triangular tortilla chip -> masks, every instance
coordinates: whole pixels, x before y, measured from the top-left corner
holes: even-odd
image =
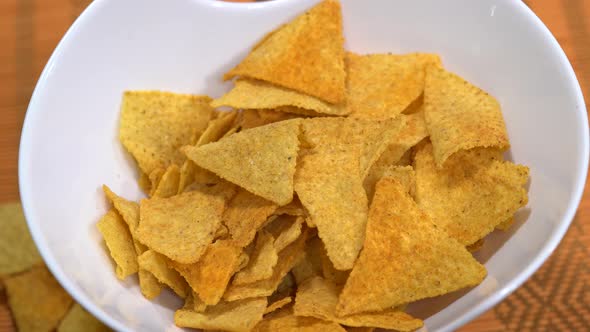
[[[317,97],[331,103],[339,103],[345,100],[345,79],[344,56],[341,9],[338,1],[332,0],[325,0],[289,23],[282,26],[272,33],[266,36],[241,63],[224,75],[225,80],[237,76],[241,76],[263,80],[278,85]]]
[[[167,169],[165,169],[161,167],[158,167],[154,169],[149,173],[150,187],[149,196],[153,196],[157,188],[160,181],[166,170]]]
[[[234,285],[241,285],[250,283],[269,278],[273,275],[273,271],[278,261],[278,251],[274,245],[274,239],[273,235],[263,230],[262,230],[257,234],[256,245],[253,252],[250,256],[248,265],[234,276],[232,283]]]
[[[235,120],[237,116],[237,111],[232,111],[230,112],[220,112],[220,115],[215,119],[210,121],[206,129],[200,137],[195,145],[197,147],[213,142],[217,141],[224,136],[224,135],[231,127]]]
[[[112,257],[116,265],[116,277],[122,280],[131,275],[138,272],[138,265],[136,252],[131,234],[127,225],[115,209],[111,209],[98,222],[97,227],[102,235]]]
[[[363,313],[340,317],[336,315],[336,310],[340,288],[331,282],[320,277],[315,277],[308,280],[298,288],[294,310],[295,315],[300,316],[313,317],[342,324],[348,326],[365,326],[396,330],[397,331],[412,331],[423,326],[423,322],[419,319],[413,317],[399,310],[389,308],[382,311],[367,313]]]
[[[331,104],[317,98],[259,80],[245,79],[238,79],[235,83],[235,87],[226,94],[210,103],[212,107],[228,106],[237,109],[275,109],[284,106],[291,106],[307,110],[311,110],[318,113],[330,115],[346,115],[347,111],[344,106]]]
[[[178,272],[173,269],[168,267],[168,263],[166,257],[152,250],[147,250],[138,257],[139,266],[143,269],[151,273],[160,282],[168,286],[177,294],[184,299],[189,291],[187,283]]]
[[[371,119],[385,119],[395,117],[401,113],[424,92],[424,86],[425,69],[428,64],[435,64],[440,66],[440,59],[436,54],[414,53],[402,55],[384,54],[370,54],[361,56],[348,52],[346,56],[347,78],[347,101],[346,105],[351,117]]]
[[[429,66],[427,70],[424,97],[424,107],[426,123],[429,131],[434,150],[434,156],[437,166],[442,166],[449,156],[460,150],[465,150],[477,147],[491,147],[504,150],[510,147],[506,128],[498,101],[490,95],[456,75],[436,66]]]
[[[311,317],[305,317],[295,316],[291,308],[284,308],[271,313],[266,317],[251,331],[256,332],[273,332],[277,331],[286,332],[316,332],[320,331],[325,332],[347,332],[344,328],[337,323],[326,321]]]
[[[295,119],[275,123],[239,132],[217,142],[198,147],[187,147],[183,149],[187,156],[199,166],[204,168],[233,183],[234,183],[255,194],[281,205],[285,205],[291,201],[293,196],[293,178],[299,145],[298,135],[301,120]]]
[[[241,117],[238,121],[238,126],[243,130],[258,127],[272,123],[282,121],[298,118],[302,117],[298,114],[288,113],[276,110],[265,110],[261,109],[255,110],[246,109],[241,112]]]
[[[426,214],[422,212],[400,184],[392,179],[385,178],[378,182],[369,214],[366,237],[363,249],[350,275],[340,296],[337,312],[340,316],[364,312],[378,311],[425,298],[441,295],[460,289],[479,284],[486,275],[485,267],[478,263],[466,249],[434,224]]]
[[[384,177],[392,178],[397,180],[412,197],[415,194],[416,178],[415,172],[412,166],[390,166],[378,165],[374,164],[371,171],[364,182],[364,187],[367,193],[367,196],[371,201],[374,194],[375,186],[380,179]]]
[[[28,230],[25,218],[20,204],[13,203],[0,206],[0,222],[1,226],[0,237],[0,276],[16,273],[23,271],[35,264],[43,261],[39,254]],[[2,287],[0,285],[0,292]]]
[[[528,179],[529,169],[524,166],[501,160],[500,155],[497,150],[484,148],[458,152],[449,158],[442,168],[437,167],[433,154],[433,148],[432,144],[426,144],[418,150],[415,157],[416,183],[416,200],[419,206],[432,217],[434,222],[451,236],[464,245],[470,245],[494,230],[494,228],[511,217],[521,207],[527,204],[528,200],[527,192],[523,187]]]
[[[365,230],[368,206],[366,194],[363,187],[359,166],[359,154],[357,149],[349,151],[322,151],[301,156],[300,164],[295,177],[295,189],[299,198],[311,217],[326,248],[328,255],[337,269],[344,270],[351,269],[364,241]]]
[[[126,91],[123,96],[119,133],[120,140],[125,147],[136,160],[140,168],[144,173],[149,175],[154,169],[159,168],[165,169],[171,164],[181,165],[186,158],[178,149],[183,146],[191,143],[191,139],[195,132],[204,130],[214,110],[209,105],[211,98],[204,96],[197,96],[156,91]]]
[[[138,226],[139,222],[139,205],[135,202],[127,200],[121,197],[116,194],[107,186],[103,184],[102,188],[108,200],[112,203],[114,207],[124,220],[127,224],[132,235],[134,234]]]
[[[270,233],[274,239],[274,247],[278,253],[279,252],[300,237],[303,228],[304,218],[286,215],[281,215],[265,226],[264,230]]]
[[[166,170],[162,176],[155,190],[152,195],[154,197],[162,197],[166,198],[177,194],[178,192],[180,177],[180,170],[178,166],[172,163]]]
[[[256,233],[262,226],[270,215],[277,209],[277,205],[261,197],[255,195],[245,190],[240,189],[237,194],[233,197],[225,211],[223,217],[223,222],[228,229],[233,240],[239,245],[244,247],[251,243],[254,238]]]

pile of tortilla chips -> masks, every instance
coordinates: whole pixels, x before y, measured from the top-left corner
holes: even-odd
[[[401,55],[383,54],[358,55],[345,51],[340,4],[335,0],[326,0],[263,38],[241,62],[224,76],[226,80],[238,76],[233,89],[219,99],[154,91],[126,92],[123,97],[119,139],[139,165],[139,184],[148,196],[137,203],[118,196],[104,185],[104,191],[113,208],[97,223],[116,266],[116,276],[121,279],[137,273],[142,294],[150,300],[168,287],[186,302],[174,315],[177,326],[226,331],[343,331],[354,328],[382,328],[409,332],[423,326],[423,321],[403,312],[408,303],[477,285],[486,277],[486,270],[470,253],[482,245],[485,237],[497,228],[508,229],[515,211],[527,204],[528,168],[503,160],[503,152],[510,147],[500,106],[493,97],[444,68],[438,55],[417,53]],[[225,105],[233,110],[216,110]]]

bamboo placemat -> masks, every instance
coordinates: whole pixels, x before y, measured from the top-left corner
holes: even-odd
[[[84,0],[1,0],[0,8],[0,203],[18,201],[17,161],[20,132],[27,105],[35,83],[52,51],[69,26],[90,1]],[[584,197],[572,226],[554,254],[530,280],[500,304],[460,330],[462,332],[549,331],[590,331],[590,191],[587,184]],[[590,1],[578,0],[528,0],[527,3],[548,26],[564,49],[573,65],[586,96],[590,94]],[[0,293],[0,332],[15,331],[4,295]]]

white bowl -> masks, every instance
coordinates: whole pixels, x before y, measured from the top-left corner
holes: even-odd
[[[245,4],[235,4],[204,0],[95,0],[78,19],[57,47],[40,78],[30,103],[22,133],[19,167],[21,197],[31,232],[48,266],[63,286],[89,311],[115,329],[125,331],[174,331],[173,310],[181,303],[167,293],[153,303],[141,297],[135,278],[117,281],[95,225],[107,207],[99,185],[105,183],[124,197],[138,200],[142,195],[136,183],[137,170],[117,139],[119,108],[122,91],[126,89],[158,89],[218,96],[230,86],[221,82],[221,75],[240,60],[254,43],[266,33],[314,4],[318,0],[282,0]],[[519,0],[414,0],[342,0],[346,46],[354,52],[434,52],[440,54],[447,68],[458,73],[498,98],[502,106],[512,144],[511,158],[531,167],[530,204],[520,214],[512,233],[492,235],[478,256],[485,264],[489,273],[485,281],[475,289],[414,305],[412,310],[422,316],[429,331],[449,331],[457,328],[493,306],[523,283],[553,251],[568,228],[581,197],[588,167],[588,122],[583,98],[572,67],[555,39],[537,17]]]

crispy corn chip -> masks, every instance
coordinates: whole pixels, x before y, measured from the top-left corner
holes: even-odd
[[[372,119],[385,119],[394,117],[400,114],[413,102],[420,97],[424,90],[425,69],[428,64],[436,64],[440,66],[440,59],[436,54],[414,53],[402,55],[382,54],[357,55],[349,52],[346,56],[348,93],[346,106],[352,117]]]
[[[160,295],[163,286],[154,275],[150,272],[140,267],[138,271],[138,275],[140,290],[142,294],[146,299],[150,300],[155,298]]]
[[[0,206],[0,222],[1,226],[0,237],[0,276],[24,271],[33,265],[42,262],[42,260],[29,233],[23,212],[20,204],[8,204]]]
[[[365,229],[367,218],[367,198],[362,183],[359,165],[359,156],[358,151],[352,150],[350,151],[322,151],[321,153],[309,154],[302,156],[295,178],[295,189],[301,201],[310,215],[313,222],[317,227],[319,236],[325,245],[328,255],[337,269],[344,270],[351,269],[364,241]]]
[[[315,277],[308,280],[298,288],[294,310],[295,315],[300,316],[313,317],[349,326],[365,326],[376,327],[401,331],[412,331],[423,326],[423,322],[397,309],[387,309],[383,311],[367,313],[363,313],[340,317],[336,315],[336,310],[340,290],[338,286],[320,277]]]
[[[202,313],[206,310],[207,306],[199,297],[199,295],[193,291],[187,295],[183,309],[185,309],[196,312],[201,313]]]
[[[155,169],[160,168],[165,169],[171,164],[181,165],[186,157],[177,149],[190,143],[194,132],[203,130],[211,117],[212,109],[209,105],[211,98],[204,96],[197,96],[156,91],[126,91],[123,96],[120,122],[119,137],[121,142],[138,163],[139,167],[145,174],[149,174]]]
[[[167,168],[165,172],[162,176],[152,196],[155,197],[162,197],[166,198],[177,194],[178,192],[180,177],[180,171],[177,165],[173,164]]]
[[[140,175],[138,179],[138,185],[143,192],[147,195],[149,195],[151,191],[151,182],[148,175],[142,171],[140,170],[139,169]]]
[[[326,0],[317,5],[307,12],[303,14],[269,34],[259,43],[241,63],[224,75],[224,79],[229,79],[235,76],[241,76],[258,79],[314,96],[331,103],[339,103],[344,101],[346,88],[345,84],[344,51],[343,44],[341,8],[339,2],[334,0]]]
[[[367,193],[367,198],[372,199],[376,183],[382,178],[385,177],[396,179],[411,196],[414,196],[415,190],[416,175],[412,166],[382,166],[373,165],[369,174],[365,180],[363,185]]]
[[[135,202],[127,200],[117,195],[107,186],[103,184],[102,188],[107,198],[113,205],[116,210],[123,219],[127,224],[132,235],[134,235],[139,223],[139,205]]]
[[[306,216],[304,209],[298,197],[295,196],[293,200],[289,204],[282,206],[278,207],[273,214],[276,215],[280,215],[301,216]]]
[[[223,222],[227,227],[234,241],[241,246],[247,246],[254,238],[256,233],[262,226],[270,215],[276,210],[277,205],[265,199],[255,195],[245,190],[240,189],[237,194],[233,197],[223,215]]]
[[[128,276],[138,272],[138,265],[136,253],[131,235],[128,227],[119,214],[112,208],[102,217],[97,226],[104,239],[109,250],[110,254],[116,265],[116,277],[122,280]]]
[[[477,147],[492,147],[504,150],[510,147],[506,128],[499,104],[495,98],[456,75],[436,66],[429,66],[427,70],[424,97],[425,118],[433,146],[434,156],[437,166],[441,167],[448,157],[460,150],[465,150]]]
[[[480,250],[483,246],[485,242],[485,240],[484,239],[480,239],[474,243],[466,247],[466,248],[468,251],[473,252]]]
[[[19,331],[53,331],[57,326],[62,318],[67,312],[73,301],[68,294],[53,277],[45,266],[35,266],[29,271],[9,277],[4,280],[8,297],[8,301],[14,318]]]
[[[449,159],[441,169],[437,167],[433,154],[433,148],[432,144],[425,144],[417,153],[415,157],[416,183],[416,200],[419,206],[432,217],[434,222],[451,236],[464,245],[470,245],[494,230],[496,226],[513,216],[518,209],[528,203],[527,192],[523,187],[528,179],[529,171],[527,167],[503,161],[499,157],[497,150],[485,149],[476,149],[458,152]]]
[[[279,252],[297,239],[300,235],[302,231],[302,227],[304,220],[302,217],[295,217],[286,215],[279,216],[267,225],[264,229],[272,235],[274,239],[274,247],[277,252]]]
[[[319,252],[320,259],[322,270],[322,274],[325,279],[339,286],[343,286],[346,282],[350,273],[350,270],[345,271],[337,270],[328,256],[323,243],[322,242]]]
[[[230,240],[219,240],[209,246],[198,262],[193,264],[182,264],[173,261],[169,263],[173,267],[185,278],[192,289],[205,304],[210,305],[216,305],[220,300],[227,287],[230,279],[236,270],[240,262],[241,247],[235,246]]]
[[[199,138],[195,146],[198,147],[209,143],[218,141],[231,127],[237,116],[237,111],[233,111],[229,112],[220,112],[220,115],[215,119],[210,121],[207,128]]]
[[[190,160],[186,160],[183,164],[180,169],[180,174],[177,194],[182,193],[189,185],[193,183],[195,179],[195,175],[197,166]]]
[[[224,194],[209,194],[198,191],[192,191],[168,198],[157,198],[145,199],[140,202],[140,222],[137,232],[137,236],[142,243],[174,260],[184,264],[189,264],[198,261],[208,245],[212,242],[216,231],[220,224],[225,202]]]
[[[285,205],[291,201],[293,196],[293,178],[299,145],[298,137],[299,133],[300,120],[294,119],[247,130],[235,134],[220,141],[196,148],[191,146],[182,150],[198,165],[231,182],[236,184],[253,193],[281,205]]]
[[[257,234],[256,245],[252,254],[249,259],[249,263],[246,268],[240,271],[234,276],[232,284],[235,285],[243,285],[270,278],[273,274],[273,270],[278,261],[278,251],[274,245],[275,240],[272,234],[269,233],[264,230],[262,230]]]
[[[168,261],[166,257],[152,250],[147,250],[137,258],[140,266],[140,267],[154,275],[158,281],[170,287],[178,295],[184,299],[188,293],[188,286],[186,282],[178,272],[173,269],[168,267]]]
[[[77,332],[81,331],[92,332],[109,332],[112,330],[106,326],[91,314],[84,310],[80,305],[76,303],[70,309],[57,328],[57,332]]]
[[[326,332],[347,332],[344,328],[338,324],[310,317],[303,317],[295,316],[290,308],[287,309],[283,308],[272,313],[265,317],[253,330],[253,332],[273,332],[277,331],[286,332],[315,332],[319,331]]]
[[[250,331],[262,320],[267,304],[267,299],[262,297],[230,302],[221,302],[214,306],[207,307],[203,313],[196,312],[192,310],[182,309],[176,311],[174,317],[175,324],[180,327],[198,328],[208,330],[218,330],[242,332],[246,332]]]
[[[292,297],[288,296],[285,297],[270,304],[269,304],[264,313],[265,315],[280,309],[286,305],[290,304],[292,301]]]
[[[166,170],[164,168],[158,167],[157,166],[149,175],[150,185],[150,189],[149,196],[153,196],[157,188],[160,181]]]
[[[508,231],[514,223],[514,217],[509,217],[509,218],[505,220],[496,226],[496,229],[498,229],[502,231]]]
[[[235,83],[235,87],[222,97],[215,100],[211,103],[211,107],[229,106],[238,109],[275,109],[284,106],[293,106],[302,109],[316,111],[314,112],[331,115],[347,115],[345,107],[341,105],[334,105],[312,96],[308,95],[276,85],[264,81],[248,79],[238,79]]]
[[[352,271],[340,296],[337,312],[341,316],[363,312],[378,311],[421,299],[445,294],[463,288],[479,284],[485,277],[486,271],[461,244],[449,237],[422,212],[400,184],[393,179],[385,178],[378,182],[370,211],[364,247]]]
[[[322,255],[327,255],[321,241],[318,237],[314,237],[309,240],[306,246],[304,255],[294,267],[291,271],[297,285],[301,285],[306,280],[312,277],[323,275]]]

